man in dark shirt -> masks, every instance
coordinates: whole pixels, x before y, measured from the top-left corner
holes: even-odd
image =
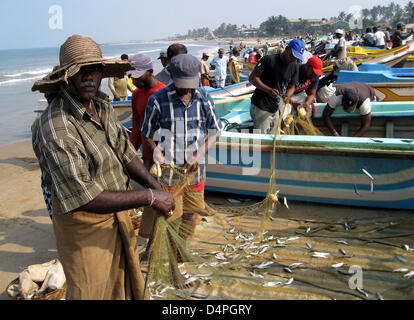
[[[280,114],[283,109],[284,104],[294,93],[296,84],[298,83],[299,69],[298,60],[302,60],[305,49],[304,42],[298,39],[293,39],[288,45],[283,53],[279,54],[268,55],[262,58],[250,75],[249,80],[256,88],[251,100],[250,113],[253,120],[255,129],[260,129],[262,133],[271,133],[273,127],[277,126]]]
[[[393,44],[393,48],[395,48],[403,45],[402,39],[403,40],[409,37],[409,36],[413,34],[413,29],[411,29],[408,33],[404,32],[405,26],[406,25],[402,22],[399,22],[397,25],[397,30],[392,34],[391,39]]]
[[[364,83],[358,82],[351,82],[339,87],[331,97],[323,112],[323,118],[325,123],[332,135],[337,136],[341,136],[334,127],[334,126],[330,117],[338,105],[342,105],[344,111],[351,113],[358,109],[361,117],[361,126],[353,135],[353,137],[362,137],[370,127],[371,121],[371,101],[375,101],[375,90]]]

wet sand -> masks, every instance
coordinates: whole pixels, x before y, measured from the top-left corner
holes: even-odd
[[[7,286],[26,266],[46,262],[57,258],[57,254],[52,224],[46,210],[40,186],[40,171],[38,163],[31,146],[31,141],[0,147],[0,300],[9,300],[5,291]],[[365,209],[293,202],[289,202],[289,210],[283,207],[277,214],[278,226],[289,226],[291,234],[300,227],[305,225],[305,220],[318,222],[323,221],[342,221],[348,218],[378,217],[381,221],[402,221],[414,219],[413,212],[375,209]],[[228,198],[238,199],[247,198],[234,195],[226,195],[215,193],[206,193],[206,201],[215,205],[232,206]],[[202,239],[207,226],[202,224],[196,231],[195,238]],[[414,246],[413,236],[408,238],[410,246]],[[411,253],[409,263],[411,267],[413,260],[414,253]],[[404,252],[396,249],[395,253],[404,254]],[[251,203],[261,199],[252,198]],[[214,217],[208,218],[214,224]],[[373,229],[375,225],[375,219],[372,224]],[[279,231],[283,233],[283,228]]]

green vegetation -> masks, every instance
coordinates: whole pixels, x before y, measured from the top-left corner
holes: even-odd
[[[176,39],[199,38],[210,39],[214,37],[225,38],[244,37],[262,37],[266,36],[270,37],[297,34],[329,33],[338,28],[349,30],[349,21],[353,18],[352,14],[341,11],[337,17],[326,18],[322,19],[320,25],[312,25],[308,20],[300,19],[296,22],[292,22],[287,18],[281,15],[272,15],[265,21],[260,24],[259,28],[248,28],[243,24],[239,29],[236,24],[226,23],[222,23],[216,30],[211,30],[207,27],[191,30],[185,35],[178,35]],[[403,21],[407,23],[414,19],[414,14],[412,8],[414,2],[410,1],[404,6],[392,2],[385,6],[378,5],[368,9],[366,8],[361,11],[363,21],[363,30],[368,27],[372,27],[378,25],[389,25],[394,27],[398,21]],[[324,22],[330,21],[330,23],[321,23]]]

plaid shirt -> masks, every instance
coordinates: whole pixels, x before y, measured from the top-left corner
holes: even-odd
[[[157,147],[163,152],[166,162],[179,166],[183,166],[193,155],[198,150],[203,146],[208,134],[215,134],[221,131],[222,126],[216,111],[213,100],[204,89],[200,88],[194,90],[190,103],[186,106],[176,92],[174,84],[172,84],[167,87],[158,91],[149,99],[146,110],[144,122],[142,128],[142,135],[159,143]],[[162,179],[163,184],[170,186],[180,184],[180,178],[172,172],[174,170],[164,170]],[[203,160],[191,184],[196,184],[202,181],[205,177],[205,165]]]
[[[32,140],[33,148],[40,165],[48,189],[58,197],[63,212],[68,213],[88,203],[105,190],[118,191],[126,191],[129,184],[129,177],[125,167],[137,154],[130,142],[127,134],[118,119],[116,113],[110,105],[105,94],[99,92],[93,100],[102,123],[94,122],[86,112],[84,106],[72,95],[66,89],[62,87],[59,93],[43,113],[37,123]]]

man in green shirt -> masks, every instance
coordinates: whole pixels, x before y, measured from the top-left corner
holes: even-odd
[[[144,299],[144,283],[136,250],[136,239],[128,210],[144,206],[150,206],[168,217],[174,208],[174,201],[171,195],[163,190],[141,163],[106,95],[98,90],[103,77],[116,77],[134,68],[126,61],[102,59],[102,53],[97,43],[87,37],[75,35],[67,39],[60,49],[60,67],[42,80],[36,81],[32,89],[45,93],[54,93],[54,98],[41,116],[34,129],[33,139],[33,148],[40,165],[47,188],[52,194],[52,215],[58,253],[64,269],[67,282],[67,299]],[[148,189],[140,190],[128,190],[131,178]]]

